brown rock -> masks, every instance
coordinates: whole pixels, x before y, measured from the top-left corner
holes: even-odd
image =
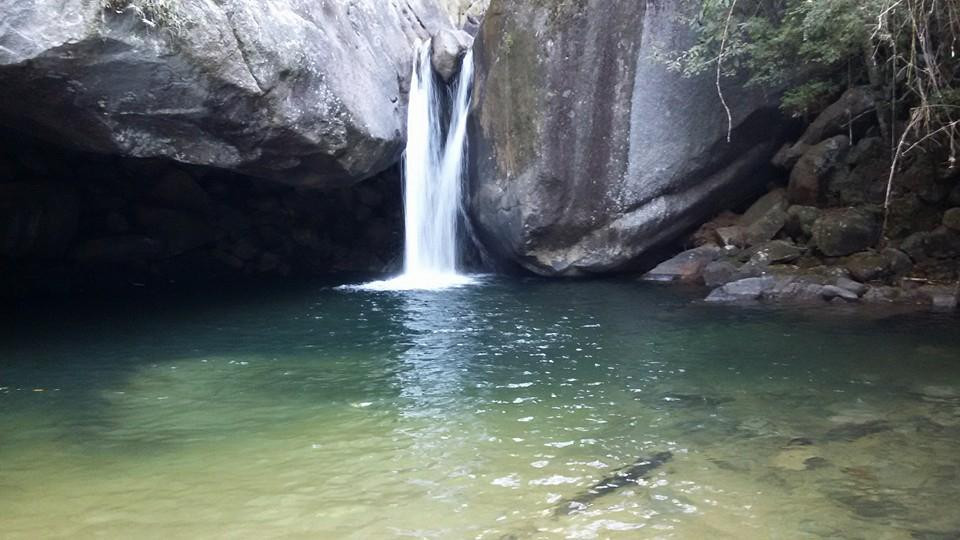
[[[662,263],[648,273],[644,275],[643,279],[651,281],[678,281],[693,282],[702,280],[702,272],[705,266],[723,254],[723,250],[715,246],[702,246],[684,252]]]
[[[823,183],[825,178],[842,160],[849,148],[849,139],[843,135],[838,135],[822,142],[810,148],[799,160],[791,172],[788,190],[788,196],[791,203],[816,206],[821,200]]]
[[[716,231],[720,228],[729,227],[736,224],[739,218],[737,214],[727,211],[701,226],[690,239],[695,247],[711,244],[723,243]]]
[[[723,246],[731,246],[741,248],[747,246],[747,238],[745,228],[738,226],[733,226],[729,227],[723,227],[716,229],[716,233],[720,241]]]

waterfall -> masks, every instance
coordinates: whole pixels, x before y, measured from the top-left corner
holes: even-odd
[[[444,114],[446,86],[435,76],[431,61],[431,45],[429,41],[417,45],[409,98],[407,129],[407,145],[403,161],[405,236],[404,270],[402,275],[394,279],[367,284],[364,288],[380,290],[435,289],[472,283],[471,277],[458,273],[458,221],[461,214],[462,188],[464,180],[464,159],[467,148],[467,124],[473,80],[473,60],[471,50],[466,53],[457,79],[452,88],[452,109],[449,115]],[[444,131],[443,121],[447,116],[450,122]]]

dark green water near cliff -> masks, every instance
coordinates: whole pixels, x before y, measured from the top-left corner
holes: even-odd
[[[488,279],[476,286],[437,292],[362,293],[309,284],[253,293],[17,308],[4,323],[0,345],[0,538],[483,538],[956,538],[960,525],[960,319],[944,315],[872,315],[828,307],[813,311],[703,306],[683,291],[628,282],[556,282]],[[643,479],[608,493],[569,515],[556,509],[620,468],[663,450],[674,457]]]

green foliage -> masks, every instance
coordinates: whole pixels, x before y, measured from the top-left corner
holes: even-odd
[[[699,16],[691,22],[700,38],[693,47],[681,52],[670,63],[673,68],[689,76],[715,69],[722,44],[724,75],[748,74],[748,84],[772,87],[790,87],[802,81],[801,85],[789,90],[783,101],[784,109],[795,114],[803,114],[840,86],[842,76],[851,60],[858,62],[876,24],[876,16],[885,0],[739,0],[734,7],[734,0],[703,0]]]
[[[928,81],[938,93],[954,85],[954,54],[958,32],[958,3],[953,0],[702,0],[699,16],[690,21],[699,37],[697,44],[669,59],[670,66],[688,76],[715,69],[722,50],[723,75],[745,75],[749,84],[788,89],[783,101],[784,109],[798,116],[818,110],[825,96],[838,91],[849,84],[868,79],[867,72],[870,62],[876,62],[886,83],[897,77],[897,84],[909,83],[904,92],[927,93],[909,86],[910,77],[923,77],[921,64],[933,62],[939,65],[939,81]]]

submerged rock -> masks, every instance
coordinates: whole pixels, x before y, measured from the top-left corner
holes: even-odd
[[[776,278],[769,276],[743,279],[726,284],[710,293],[706,300],[708,302],[731,302],[754,301],[758,300],[767,292],[771,290],[776,286],[777,282]]]
[[[164,157],[187,163],[223,168],[293,184],[325,187],[346,185],[380,172],[399,159],[404,146],[405,102],[414,43],[452,25],[435,0],[357,0],[349,2],[322,2],[231,0],[215,2],[164,2],[170,9],[155,10],[136,2],[105,2],[81,0],[2,1],[0,33],[0,80],[5,96],[0,102],[0,121],[80,149],[136,157]]]
[[[694,44],[695,37],[684,17],[696,12],[697,2],[544,2],[536,0],[493,0],[476,43],[477,76],[472,129],[468,210],[475,232],[493,260],[506,266],[518,266],[539,274],[571,276],[615,272],[629,268],[637,259],[715,215],[724,205],[760,191],[767,179],[758,174],[782,142],[781,128],[785,126],[774,95],[744,88],[735,81],[726,81],[725,94],[733,109],[733,142],[727,143],[727,116],[716,100],[716,83],[710,74],[688,79],[669,70],[653,53]]]
[[[719,396],[713,396],[697,394],[669,393],[661,397],[661,401],[667,404],[682,407],[716,407],[734,401],[733,397]]]
[[[555,516],[566,515],[585,508],[596,499],[629,485],[634,485],[646,478],[648,474],[670,461],[673,457],[672,452],[660,452],[650,457],[637,460],[634,464],[603,479],[592,486],[583,493],[572,498],[564,500],[559,504],[554,512]]]
[[[843,442],[851,442],[861,438],[880,433],[891,431],[892,427],[886,421],[880,420],[876,420],[860,423],[854,423],[844,424],[831,429],[824,435],[823,440],[830,442],[842,441]]]

